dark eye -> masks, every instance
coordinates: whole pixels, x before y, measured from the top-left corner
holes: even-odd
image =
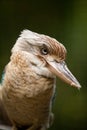
[[[47,55],[48,53],[48,49],[45,47],[41,49],[41,53],[44,55]]]

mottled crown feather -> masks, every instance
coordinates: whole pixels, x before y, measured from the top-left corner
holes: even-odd
[[[64,45],[60,43],[55,39],[53,38],[43,34],[39,34],[31,31],[29,30],[23,30],[20,35],[20,36],[17,40],[13,48],[12,49],[12,53],[16,51],[23,50],[27,50],[29,47],[28,48],[29,44],[36,46],[42,46],[44,44],[48,47],[51,53],[51,54],[56,55],[61,59],[65,59],[66,55],[66,50],[64,46],[62,46]]]

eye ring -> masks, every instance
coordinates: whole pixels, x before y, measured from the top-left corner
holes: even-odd
[[[46,55],[49,53],[47,48],[45,47],[41,49],[41,54]]]

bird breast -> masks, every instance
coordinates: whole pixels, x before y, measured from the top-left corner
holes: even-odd
[[[16,57],[12,57],[15,58],[8,63],[7,68],[5,75],[3,85],[3,92],[2,90],[3,101],[4,103],[9,116],[10,116],[12,120],[17,121],[18,121],[19,124],[26,124],[30,121],[29,120],[33,121],[38,119],[42,121],[44,118],[44,120],[48,117],[51,107],[51,100],[54,94],[54,79],[45,77],[44,76],[40,76],[35,73],[27,64],[27,61],[23,60],[23,57],[21,57],[20,59],[18,56],[16,60]],[[21,59],[21,58],[22,58],[22,62]]]

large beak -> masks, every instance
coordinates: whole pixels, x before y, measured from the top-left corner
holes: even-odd
[[[65,62],[64,61],[60,63],[59,63],[55,61],[50,61],[52,62],[48,62],[48,67],[52,73],[59,77],[61,79],[70,85],[78,88],[81,88],[81,86],[77,80],[69,70]]]

